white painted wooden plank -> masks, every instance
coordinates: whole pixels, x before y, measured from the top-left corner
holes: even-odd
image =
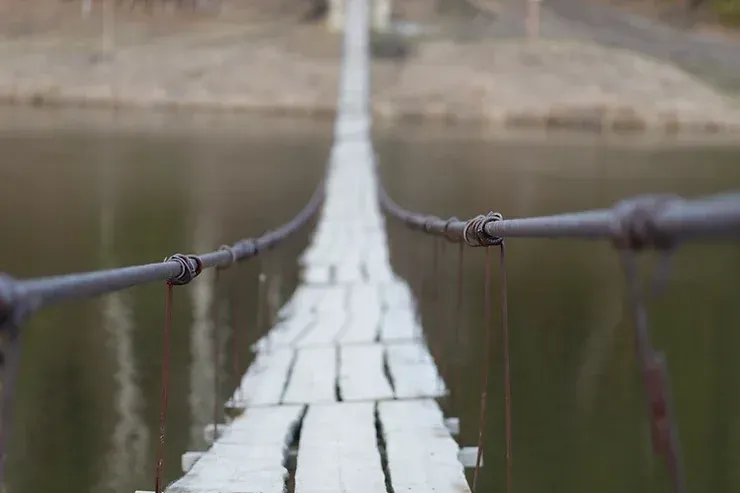
[[[345,286],[331,286],[327,288],[325,295],[321,301],[316,307],[316,312],[327,312],[331,313],[344,312],[347,305],[349,289]]]
[[[255,344],[257,350],[261,352],[273,350],[293,346],[316,322],[316,315],[311,313],[296,313],[295,315],[280,322]]]
[[[293,293],[290,299],[283,306],[279,311],[280,318],[286,318],[297,312],[301,312],[310,311],[322,298],[326,292],[326,287],[314,285],[300,285]]]
[[[469,493],[470,489],[465,478],[464,469],[458,458],[458,447],[445,428],[441,411],[433,400],[385,401],[378,403],[378,411],[383,434],[386,444],[386,450],[391,481],[394,491],[408,493],[451,492]]]
[[[337,237],[341,236],[346,239],[357,238],[358,232],[362,230],[361,224],[365,218],[364,210],[359,216],[351,215],[346,218],[325,216],[318,223],[314,234],[313,239],[325,241],[335,241]],[[332,200],[332,203],[337,203],[340,208],[344,209],[353,207],[353,204],[343,202],[343,204]],[[317,242],[312,240],[312,244]]]
[[[309,265],[327,265],[335,254],[332,250],[332,247],[329,245],[330,241],[328,240],[321,240],[314,243],[310,249],[306,250],[299,260],[299,264],[304,266]]]
[[[376,437],[374,403],[370,402],[342,403],[310,406],[302,427],[295,480],[295,493],[384,493],[386,489]]]
[[[301,338],[294,343],[294,347],[299,348],[303,348],[315,346],[324,346],[334,344],[340,336],[347,323],[347,314],[342,308],[341,311],[321,313],[317,315],[315,323],[311,327]]]
[[[478,451],[478,447],[462,447],[458,452],[458,459],[461,464],[464,468],[475,468],[476,466]],[[481,455],[480,466],[483,467],[484,465],[484,454]]]
[[[356,310],[361,310],[370,305],[374,311],[380,312],[380,297],[377,285],[368,283],[358,283],[352,285],[348,291],[347,305],[350,311],[350,313]]]
[[[376,260],[368,259],[364,264],[367,277],[367,280],[371,282],[390,282],[394,279],[394,274],[389,264],[383,260]]]
[[[347,306],[349,314],[347,328],[340,338],[340,343],[367,343],[374,342],[378,337],[381,314],[380,297],[377,285],[371,284],[353,284],[349,290]]]
[[[343,258],[350,243],[350,239],[344,232],[339,224],[333,223],[329,226],[324,226],[314,237],[311,248],[302,255],[300,261],[302,265],[325,265],[337,262]]]
[[[217,423],[214,427],[214,423],[209,423],[204,427],[203,434],[204,439],[207,444],[212,444],[215,439],[222,435],[228,426],[228,424],[224,423]]]
[[[387,308],[407,308],[415,306],[415,304],[411,290],[405,282],[401,280],[396,280],[382,285],[380,290],[383,306]]]
[[[320,265],[307,265],[303,270],[301,274],[301,280],[309,284],[327,284],[330,280],[330,269],[328,266]]]
[[[364,278],[363,267],[361,264],[359,259],[351,259],[348,262],[346,259],[341,263],[335,266],[335,280],[339,283],[343,283],[362,282]]]
[[[387,344],[386,349],[387,364],[393,383],[396,397],[402,399],[428,397],[438,397],[446,394],[446,387],[439,374],[431,356],[425,346],[420,343]]]
[[[378,343],[373,345],[339,346],[339,381],[340,394],[343,401],[370,400],[391,399],[395,395],[384,372],[384,347]]]
[[[242,417],[236,419],[221,439],[193,465],[187,474],[166,488],[166,493],[241,493],[245,492],[282,493],[287,472],[283,464],[286,451],[302,414],[303,406],[281,406],[277,407],[254,409]]]
[[[227,404],[228,407],[267,406],[279,404],[280,402],[294,356],[294,351],[289,348],[282,348],[269,352],[259,353],[247,372],[243,377],[240,384]]]
[[[444,423],[449,432],[453,436],[457,436],[460,432],[460,425],[459,418],[455,417],[451,417],[445,419]]]
[[[197,452],[189,451],[184,453],[181,457],[181,466],[183,473],[187,473],[199,459],[203,456],[205,452]]]
[[[282,402],[289,404],[294,403],[302,404],[307,403],[334,402],[336,398],[335,393],[335,386],[337,370],[337,354],[334,346],[326,347],[299,349],[290,379]]]
[[[389,253],[387,243],[387,239],[384,228],[374,229],[364,232],[364,235],[368,238],[363,243],[364,259],[369,261],[389,263]]]
[[[408,308],[393,308],[387,310],[383,315],[381,323],[381,340],[385,342],[402,341],[411,341],[420,339],[422,334],[422,330],[416,319],[414,311]]]
[[[340,344],[372,343],[378,339],[381,316],[379,306],[370,302],[366,305],[361,305],[350,309],[345,330],[341,334],[338,340]]]

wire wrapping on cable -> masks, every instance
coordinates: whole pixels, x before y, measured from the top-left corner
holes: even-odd
[[[472,247],[494,246],[502,244],[503,238],[489,235],[485,228],[487,224],[503,220],[502,214],[495,212],[490,212],[485,215],[480,215],[468,221],[463,231],[463,237],[466,244]]]
[[[172,285],[185,285],[189,283],[202,272],[203,266],[201,259],[194,255],[176,254],[165,259],[165,262],[177,262],[179,265],[181,270],[178,274],[169,278],[167,282]]]
[[[670,249],[675,244],[675,239],[661,230],[658,225],[660,215],[668,209],[681,203],[681,199],[674,195],[655,195],[630,198],[619,202],[613,207],[613,220],[611,226],[613,237],[612,241],[617,248],[622,249],[641,250],[648,247],[664,250]]]
[[[229,268],[237,262],[237,258],[236,254],[234,250],[231,246],[227,245],[221,245],[218,250],[223,250],[229,253],[230,257],[228,262],[224,265],[217,267],[223,269]]]

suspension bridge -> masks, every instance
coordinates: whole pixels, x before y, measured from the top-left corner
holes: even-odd
[[[729,193],[691,200],[666,195],[629,198],[611,208],[542,217],[507,219],[492,211],[468,220],[444,219],[406,210],[390,198],[380,183],[370,137],[369,94],[369,9],[366,0],[347,0],[338,106],[331,155],[326,174],[310,201],[291,221],[256,238],[245,239],[202,255],[175,254],[162,262],[91,272],[22,280],[0,276],[0,324],[3,336],[3,385],[0,481],[11,442],[13,401],[24,322],[37,311],[57,303],[93,297],[147,283],[167,282],[160,429],[160,453],[153,471],[156,493],[333,492],[476,492],[482,467],[492,313],[486,309],[483,380],[478,441],[474,447],[462,447],[454,440],[460,423],[453,417],[445,417],[437,401],[449,394],[438,368],[439,358],[419,323],[415,299],[407,283],[395,275],[390,265],[383,213],[424,234],[440,237],[464,247],[483,247],[486,253],[486,298],[492,294],[490,246],[499,250],[500,320],[504,358],[507,492],[513,491],[511,391],[508,372],[508,323],[504,237],[576,238],[611,241],[622,260],[631,308],[654,452],[664,460],[676,492],[685,491],[679,434],[673,415],[665,359],[651,344],[645,306],[638,281],[636,260],[640,250],[653,249],[668,255],[684,241],[735,239],[740,231],[740,194]],[[221,270],[276,247],[318,215],[318,222],[309,247],[301,256],[302,282],[279,312],[279,322],[254,345],[255,359],[224,406],[229,419],[208,428],[209,450],[188,452],[182,458],[183,477],[166,486],[163,481],[169,377],[168,371],[172,299],[175,286],[189,284],[205,269]],[[464,468],[474,468],[470,485]]]

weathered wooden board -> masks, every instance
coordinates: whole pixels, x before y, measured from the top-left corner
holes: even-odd
[[[341,403],[310,406],[302,427],[298,453],[295,486],[295,493],[386,493],[385,481],[376,439],[374,403],[370,402],[361,403]]]
[[[309,284],[327,284],[330,280],[330,269],[328,266],[320,265],[307,265],[301,273],[301,280]]]
[[[268,351],[293,346],[302,336],[310,331],[312,326],[316,323],[317,317],[314,313],[297,313],[284,320],[274,327],[254,345],[258,351]]]
[[[386,345],[386,355],[388,368],[394,386],[396,398],[403,399],[427,397],[438,397],[446,394],[446,388],[439,374],[432,358],[425,346],[420,343],[402,343]]]
[[[401,280],[395,280],[384,284],[380,287],[380,291],[382,303],[383,306],[390,309],[391,308],[414,309],[415,304],[411,290],[407,284]]]
[[[361,282],[365,279],[364,268],[359,258],[352,258],[344,259],[342,262],[335,266],[335,281],[339,283],[344,283]]]
[[[282,493],[287,472],[283,464],[286,451],[302,414],[303,406],[282,406],[250,410],[248,414],[236,419],[214,446],[196,462],[187,474],[166,488],[166,493],[241,493],[245,492]]]
[[[392,399],[394,395],[392,388],[384,372],[384,347],[379,344],[368,345],[340,346],[339,351],[339,387],[342,400],[346,401]]]
[[[430,399],[423,400],[385,401],[378,403],[378,412],[385,441],[388,465],[392,486],[395,492],[414,493],[445,492],[470,493],[463,467],[458,458],[458,446],[445,427],[442,414],[436,403]]]
[[[381,341],[387,342],[412,341],[420,339],[422,333],[422,329],[417,321],[415,312],[408,306],[403,308],[389,308],[384,312],[381,323]]]
[[[371,343],[376,341],[378,337],[381,317],[379,307],[371,305],[361,308],[352,310],[348,318],[345,330],[340,336],[338,340],[340,344]]]
[[[384,260],[377,259],[374,257],[367,258],[364,265],[368,282],[390,282],[393,280],[394,276],[389,264]]]
[[[303,313],[313,310],[326,293],[327,289],[325,286],[317,285],[305,284],[299,286],[293,293],[290,299],[283,306],[279,311],[280,318],[286,318],[300,312]]]
[[[347,304],[348,308],[353,312],[356,310],[362,310],[368,307],[371,307],[373,311],[380,313],[381,304],[377,284],[372,284],[356,283],[349,288]]]
[[[359,283],[350,285],[347,304],[348,316],[347,325],[337,341],[341,344],[372,343],[378,339],[381,316],[380,300],[376,285]]]
[[[345,286],[339,286],[335,285],[327,288],[325,295],[320,302],[316,306],[316,312],[327,312],[334,313],[346,310],[349,289]]]
[[[259,353],[247,372],[243,377],[240,385],[225,406],[230,407],[265,406],[276,405],[280,403],[294,355],[294,350],[287,348],[267,352]]]
[[[336,401],[337,352],[334,346],[327,347],[307,348],[298,350],[292,372],[282,401],[287,404],[307,404]]]
[[[303,265],[325,265],[337,262],[345,254],[349,239],[343,229],[341,222],[333,221],[325,221],[323,216],[319,223],[320,227],[314,233],[311,246],[300,256],[300,263]]]
[[[347,316],[343,308],[339,312],[327,312],[318,314],[316,318],[316,322],[312,325],[309,331],[294,344],[295,347],[302,348],[316,346],[324,346],[333,344],[337,339],[346,325],[347,321]]]

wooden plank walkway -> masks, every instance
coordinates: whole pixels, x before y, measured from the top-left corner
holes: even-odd
[[[197,459],[184,476],[166,488],[168,493],[281,493],[287,491],[289,457],[295,455],[295,493],[383,493],[388,491],[425,493],[470,492],[458,455],[459,447],[449,433],[435,398],[445,395],[447,391],[423,339],[413,296],[407,284],[392,273],[383,218],[377,202],[373,151],[370,143],[367,0],[347,0],[343,69],[340,84],[339,111],[328,173],[327,196],[310,245],[301,257],[302,282],[279,313],[280,321],[254,348],[258,355],[227,405],[236,416],[206,453],[187,457]]]

